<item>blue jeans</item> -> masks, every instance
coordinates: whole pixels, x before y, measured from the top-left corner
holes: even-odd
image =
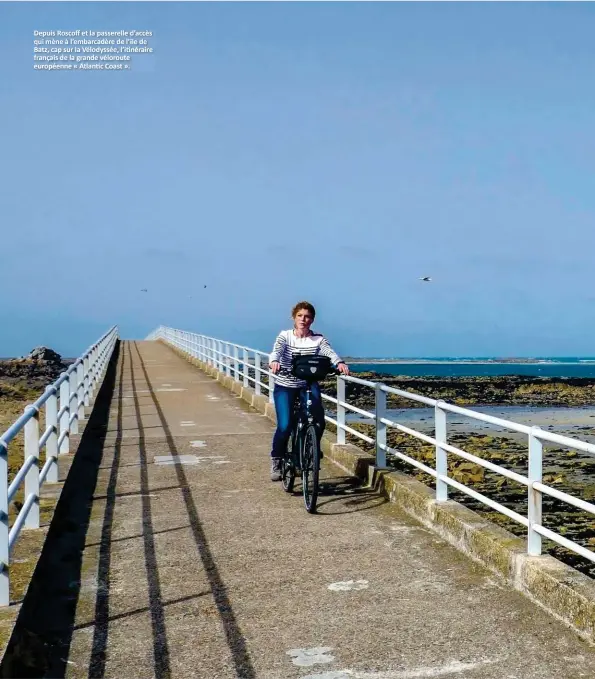
[[[281,386],[276,384],[273,393],[277,419],[277,428],[273,438],[271,456],[275,458],[283,457],[286,452],[293,425],[292,417],[294,404],[300,393],[302,393],[302,400],[306,393],[299,388]],[[319,442],[325,428],[324,411],[319,384],[314,382],[311,386],[311,398],[312,402],[310,409],[315,421]]]

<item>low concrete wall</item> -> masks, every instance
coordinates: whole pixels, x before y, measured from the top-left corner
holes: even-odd
[[[425,526],[437,533],[456,548],[504,579],[543,608],[576,631],[579,635],[590,642],[595,644],[595,581],[547,554],[536,557],[526,555],[526,542],[454,501],[437,503],[431,488],[400,472],[374,469],[374,458],[353,444],[337,445],[326,432],[322,442],[325,459],[333,462],[350,475],[360,478]],[[243,399],[252,407],[275,422],[275,411],[267,396],[257,395],[253,389],[243,386],[221,372],[196,359],[190,359],[184,352],[171,349],[216,379]]]

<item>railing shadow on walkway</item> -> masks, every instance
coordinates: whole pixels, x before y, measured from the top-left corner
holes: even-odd
[[[141,497],[144,553],[149,599],[149,606],[141,610],[150,612],[153,637],[153,653],[155,677],[159,679],[167,679],[171,674],[170,657],[165,622],[165,612],[158,569],[150,501],[148,497],[149,487],[145,430],[142,419],[134,369],[132,352],[129,348],[129,365],[131,380],[128,388],[132,390],[138,435],[137,443],[139,452],[140,482],[139,493]],[[105,674],[109,624],[111,620],[109,606],[110,588],[111,538],[113,519],[113,509],[118,496],[116,492],[117,478],[119,468],[123,410],[122,397],[124,380],[120,379],[119,390],[120,392],[114,461],[111,470],[107,493],[107,501],[100,547],[99,570],[99,581],[102,586],[98,593],[96,603],[92,651],[87,675],[92,678],[102,678]],[[134,611],[125,615],[135,614],[140,611]],[[124,366],[122,359],[122,371]]]
[[[80,591],[82,559],[90,518],[92,502],[103,452],[104,438],[108,425],[110,409],[115,389],[117,368],[121,345],[118,340],[69,471],[52,519],[44,545],[0,667],[0,677],[9,678],[50,677],[63,677],[73,632],[77,603]]]
[[[152,620],[155,676],[164,679],[171,675],[165,625],[165,606],[212,594],[210,590],[164,602],[161,597],[154,538],[157,534],[187,529],[189,525],[153,532],[150,505],[144,500],[148,490],[148,475],[144,428],[142,422],[136,385],[133,389],[139,436],[134,445],[139,449],[140,459],[135,465],[141,468],[141,487],[137,493],[143,497],[143,534],[112,539],[115,504],[118,498],[129,493],[116,493],[122,447],[122,416],[123,373],[127,363],[134,376],[131,349],[125,357],[120,343],[116,349],[92,413],[75,456],[49,531],[42,553],[0,670],[0,677],[12,678],[47,677],[64,677],[74,630],[93,627],[93,638],[87,677],[96,678],[105,676],[109,625],[112,621],[148,612]],[[149,606],[117,614],[110,613],[110,584],[111,546],[114,542],[143,538],[149,597]],[[97,594],[93,619],[75,624],[76,609],[80,594],[83,550],[99,547]],[[105,502],[100,542],[85,544],[89,526],[93,501]],[[109,412],[115,396],[118,406],[115,437],[106,438],[109,422]],[[95,495],[99,469],[110,470],[105,494]],[[104,465],[104,447],[113,448],[113,458]],[[119,379],[115,376],[120,357]],[[166,490],[181,489],[179,484]]]
[[[175,469],[183,499],[189,519],[191,531],[204,569],[208,579],[212,595],[220,617],[226,640],[238,678],[245,679],[255,679],[255,673],[245,640],[235,616],[227,593],[227,589],[218,570],[215,559],[210,549],[186,475],[184,468],[180,463],[176,461]],[[178,456],[179,452],[172,434],[157,398],[139,349],[135,341],[134,347],[138,356],[144,378],[155,406],[158,416],[163,428],[168,446],[173,456]],[[156,678],[166,679],[165,675],[156,672]],[[153,620],[154,628],[157,621]]]

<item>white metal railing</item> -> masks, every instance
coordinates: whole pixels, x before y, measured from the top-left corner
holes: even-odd
[[[527,528],[527,553],[539,556],[542,552],[542,536],[590,560],[595,562],[595,553],[568,539],[542,526],[542,499],[544,494],[595,515],[595,505],[550,487],[542,482],[543,443],[550,443],[595,455],[595,445],[573,438],[552,433],[535,426],[531,427],[391,387],[381,383],[339,374],[336,387],[337,399],[322,393],[323,399],[336,404],[336,419],[326,415],[325,419],[337,427],[337,443],[344,445],[346,432],[375,446],[375,468],[387,469],[386,454],[389,453],[432,476],[436,481],[436,502],[448,501],[448,488],[452,487],[502,513]],[[273,401],[274,376],[268,369],[268,353],[216,338],[161,326],[147,336],[148,341],[159,339],[215,367],[247,386],[252,386],[258,395],[264,387],[268,393],[269,400]],[[526,435],[528,442],[528,475],[524,476],[469,453],[447,442],[447,413],[453,413]],[[526,517],[512,510],[448,476],[448,452],[526,486],[528,495],[528,511]],[[435,415],[435,437],[423,434],[386,417],[386,403],[388,393],[433,407]],[[387,426],[435,446],[436,456],[434,469],[387,445]],[[375,390],[375,412],[363,410],[346,402],[345,390],[346,382],[356,383]],[[375,438],[368,436],[346,425],[346,410],[368,417],[375,426]],[[268,385],[262,382],[262,374],[268,375]]]
[[[58,483],[58,455],[70,452],[70,436],[79,432],[79,423],[86,418],[85,408],[90,406],[96,389],[103,379],[104,372],[118,338],[118,329],[114,326],[63,372],[55,382],[47,386],[42,396],[24,409],[24,413],[0,436],[0,606],[9,606],[10,598],[9,565],[11,552],[23,528],[34,529],[40,526],[39,490],[44,482]],[[24,463],[8,486],[8,445],[22,430],[24,434]],[[18,490],[24,483],[24,502],[13,524],[9,528],[9,506]],[[41,436],[39,430],[41,409],[45,405],[45,430]],[[40,453],[45,447],[45,463],[40,471]]]

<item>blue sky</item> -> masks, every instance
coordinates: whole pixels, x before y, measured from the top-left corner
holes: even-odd
[[[278,330],[289,326],[289,310],[296,301],[307,298],[318,307],[317,325],[344,355],[595,355],[595,289],[593,282],[595,191],[595,7],[590,3],[72,3],[7,3],[0,3],[0,214],[3,254],[0,270],[0,355],[18,355],[43,342],[66,355],[77,355],[114,323],[124,338],[143,338],[159,323],[269,349]],[[137,56],[130,72],[39,72],[32,69],[33,30],[153,30],[154,57]],[[430,285],[417,280],[426,274],[435,278]]]

